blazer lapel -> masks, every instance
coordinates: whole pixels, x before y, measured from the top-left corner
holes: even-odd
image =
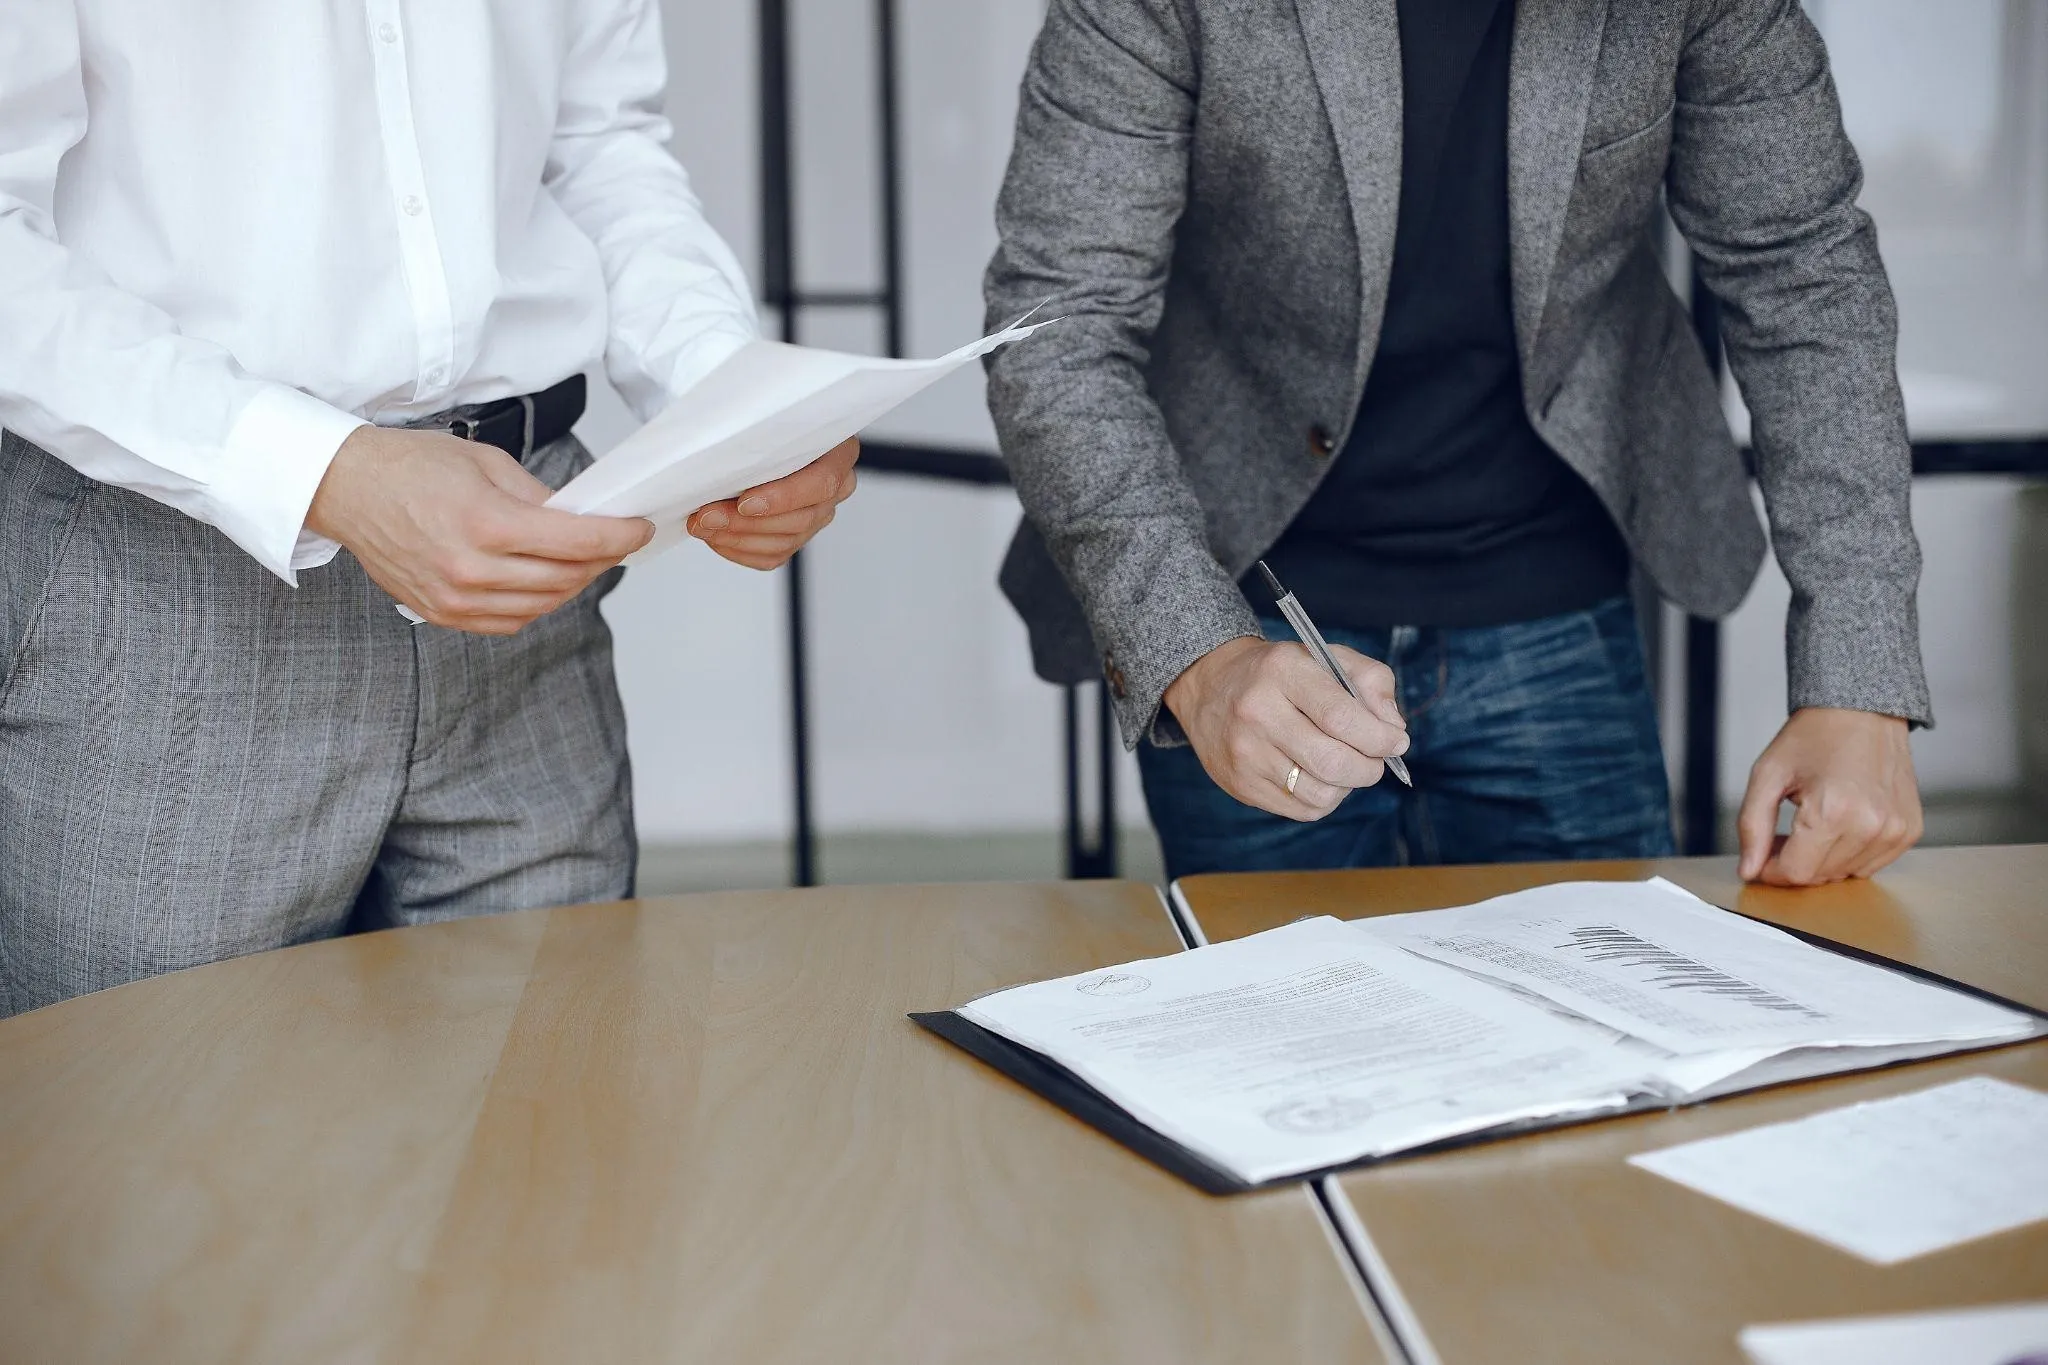
[[[1361,292],[1354,394],[1362,392],[1383,316],[1397,228],[1402,144],[1402,77],[1396,0],[1295,0],[1310,60],[1332,129],[1345,178],[1361,266]]]
[[[1548,290],[1576,174],[1609,0],[1519,0],[1513,38],[1508,113],[1508,182],[1513,300],[1519,351],[1525,374],[1531,373]]]

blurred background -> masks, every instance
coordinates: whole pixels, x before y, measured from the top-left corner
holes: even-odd
[[[1032,677],[1023,631],[994,586],[1018,504],[1003,485],[873,470],[830,532],[802,557],[808,804],[816,861],[806,870],[791,858],[796,806],[788,577],[738,570],[692,542],[631,573],[608,604],[629,720],[646,892],[784,884],[804,871],[824,882],[1045,878],[1070,870],[1067,694]],[[2048,491],[2017,471],[2048,468],[2048,0],[1806,0],[1829,43],[1849,129],[1867,166],[1865,195],[1901,303],[1901,376],[1925,474],[1915,485],[1915,515],[1926,558],[1920,621],[1939,725],[1914,737],[1933,843],[2048,839]],[[994,244],[991,208],[1009,146],[1016,87],[1044,0],[664,0],[677,154],[767,299],[795,290],[826,301],[794,313],[796,340],[877,354],[889,346],[891,309],[867,300],[896,278],[898,342],[908,355],[936,355],[980,334],[979,274]],[[1689,845],[1732,847],[1725,825],[1753,759],[1784,718],[1784,583],[1773,565],[1707,649],[1668,607],[1653,621],[1674,790],[1683,793],[1690,746],[1695,791],[1721,818],[1695,821]],[[994,444],[977,369],[956,375],[870,435],[875,442],[943,452],[931,468],[986,477]],[[1133,764],[1119,752],[1110,764],[1122,874],[1158,876]],[[1082,826],[1100,819],[1093,696],[1078,703]],[[631,429],[631,418],[600,381],[581,434],[600,451]],[[885,156],[883,127],[893,104],[894,156]]]

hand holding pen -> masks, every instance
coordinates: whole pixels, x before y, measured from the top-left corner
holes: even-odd
[[[1359,696],[1358,692],[1333,655],[1329,646],[1294,594],[1286,590],[1264,561],[1259,560],[1257,567],[1274,594],[1277,606],[1301,642],[1337,682],[1356,700]],[[1401,782],[1412,789],[1414,784],[1403,759],[1398,756],[1388,756],[1385,761],[1387,769]]]
[[[1377,784],[1388,770],[1385,761],[1408,750],[1406,727],[1394,698],[1394,676],[1386,666],[1343,646],[1324,646],[1336,672],[1308,648],[1249,636],[1227,641],[1189,665],[1164,693],[1166,707],[1180,724],[1207,774],[1227,793],[1242,803],[1297,821],[1316,821],[1332,812],[1352,790]]]

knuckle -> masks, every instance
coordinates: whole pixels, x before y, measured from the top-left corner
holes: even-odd
[[[1326,734],[1341,732],[1345,724],[1348,709],[1335,698],[1320,692],[1303,709],[1316,726]]]
[[[1342,744],[1324,737],[1312,742],[1305,766],[1312,768],[1319,780],[1334,786],[1354,785],[1354,779],[1358,776],[1360,764],[1354,751]]]
[[[455,526],[459,536],[470,544],[487,547],[497,546],[505,540],[507,528],[501,517],[487,510],[472,508],[460,513]]]
[[[456,556],[449,565],[445,575],[449,583],[459,590],[477,589],[486,586],[491,579],[489,561],[473,556]]]

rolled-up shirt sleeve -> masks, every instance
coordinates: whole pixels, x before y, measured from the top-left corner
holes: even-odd
[[[571,49],[565,64],[557,123],[548,161],[547,189],[597,248],[606,284],[610,321],[605,367],[614,386],[644,420],[760,333],[750,287],[734,252],[707,220],[684,169],[666,147],[673,129],[660,110],[667,75],[658,8],[653,0],[576,0]]]
[[[338,447],[362,421],[298,390],[248,374],[221,346],[183,335],[165,311],[127,291],[60,239],[53,207],[62,156],[87,134],[87,113],[75,10],[68,0],[48,0],[11,17],[0,45],[0,423],[93,479],[137,491],[215,527],[276,575],[295,584],[297,571],[327,562],[339,547],[303,529],[308,508]]]

